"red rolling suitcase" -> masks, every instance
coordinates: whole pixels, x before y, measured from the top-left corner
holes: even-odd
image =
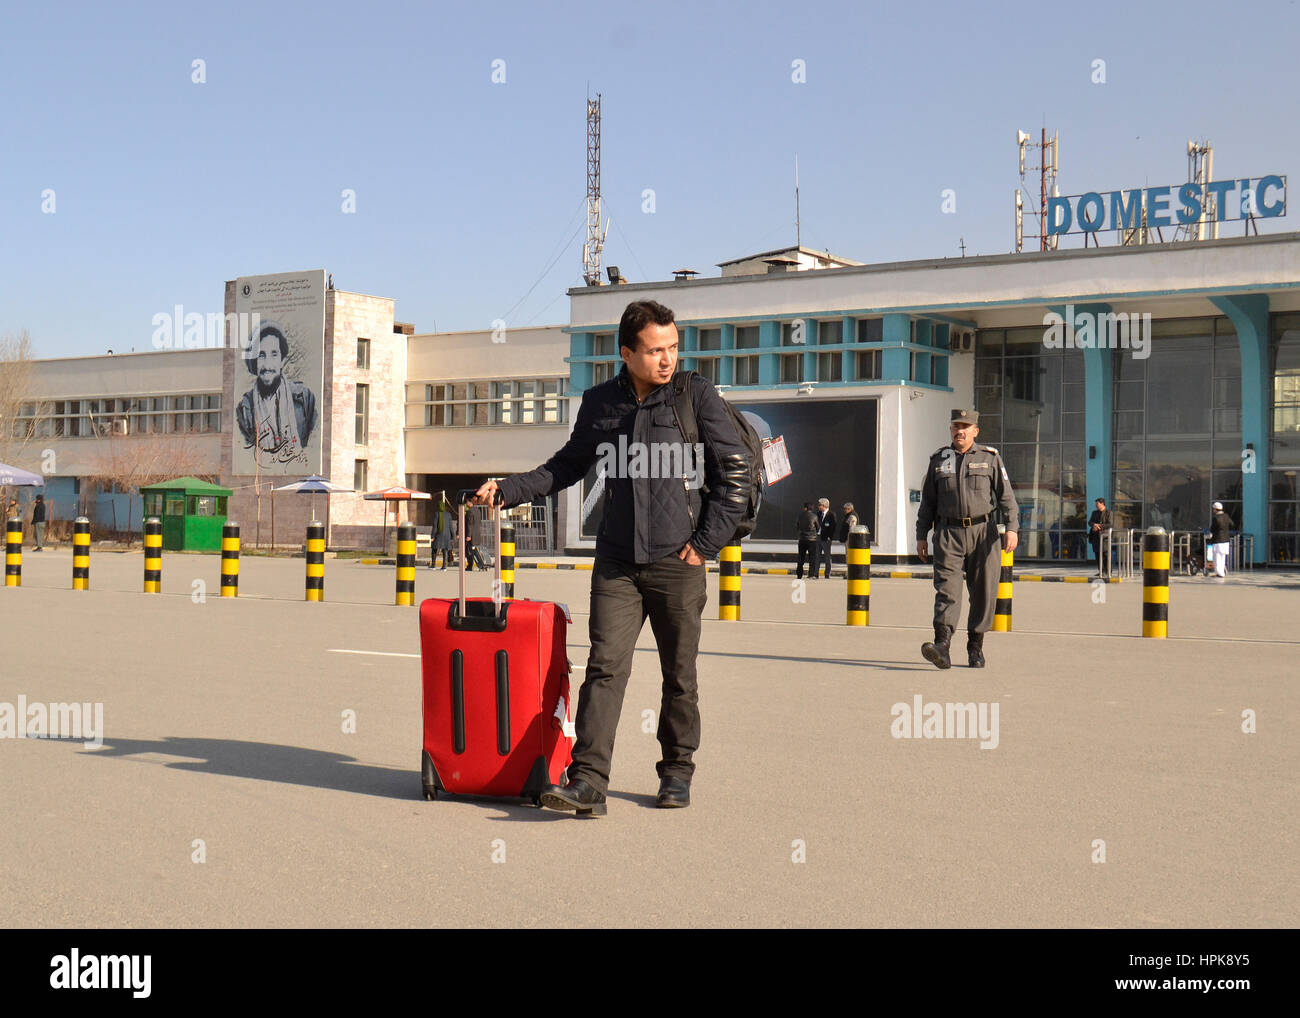
[[[439,791],[467,795],[524,798],[540,805],[540,794],[550,783],[564,784],[564,772],[571,759],[573,729],[569,713],[570,692],[566,640],[568,613],[564,606],[548,602],[501,599],[500,510],[493,507],[498,542],[492,598],[465,598],[464,555],[459,560],[459,598],[433,598],[422,601],[419,617],[423,682],[423,733],[422,778],[425,799],[433,800]],[[465,533],[464,499],[473,492],[464,491],[458,495],[460,533]]]

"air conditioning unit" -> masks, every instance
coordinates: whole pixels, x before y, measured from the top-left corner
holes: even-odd
[[[961,352],[970,353],[974,351],[975,339],[973,331],[964,329],[953,329],[950,334],[950,349],[954,352]]]
[[[124,436],[128,434],[128,421],[124,418],[118,418],[111,421],[111,429],[113,434]]]

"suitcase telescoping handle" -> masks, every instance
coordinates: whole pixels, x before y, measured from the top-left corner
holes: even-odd
[[[465,565],[466,553],[465,544],[466,532],[465,507],[467,503],[476,493],[475,489],[461,489],[457,494],[459,538],[461,545],[458,561],[459,592],[458,611],[461,619],[466,618],[465,577]],[[494,617],[500,618],[502,611],[501,554],[500,556],[501,536],[502,501],[495,501],[490,508],[495,530],[496,544],[496,553],[494,557],[494,581],[492,585],[493,611]],[[496,494],[496,499],[502,499],[499,490]]]

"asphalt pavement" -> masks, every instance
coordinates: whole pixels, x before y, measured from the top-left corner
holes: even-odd
[[[143,595],[141,554],[93,554],[90,591],[71,591],[71,552],[25,554],[22,587],[0,589],[0,735],[19,702],[102,704],[103,742],[0,737],[0,923],[7,927],[729,926],[1082,927],[1294,927],[1300,914],[1296,859],[1300,586],[1292,576],[1261,574],[1229,583],[1174,578],[1168,640],[1141,639],[1141,584],[1016,583],[1012,632],[988,635],[986,670],[958,666],[941,673],[919,657],[929,630],[931,584],[902,578],[872,580],[870,627],[845,626],[845,581],[746,575],[739,623],[717,621],[717,576],[710,576],[700,663],[703,736],[689,810],[655,810],[659,669],[648,625],[640,639],[617,740],[608,817],[586,820],[510,802],[420,798],[421,694],[417,609],[394,606],[394,569],[330,559],[323,604],[303,600],[303,560],[244,557],[238,598],[220,598],[217,556],[165,555],[162,595]],[[588,571],[519,570],[516,595],[566,602],[574,613],[568,651],[579,676],[587,654]],[[417,599],[454,594],[456,573],[417,569]],[[488,576],[474,573],[470,593],[486,594]]]

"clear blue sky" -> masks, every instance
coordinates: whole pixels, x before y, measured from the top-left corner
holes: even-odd
[[[942,256],[1011,251],[1017,128],[1060,130],[1062,193],[1182,182],[1189,137],[1214,143],[1216,178],[1294,173],[1300,165],[1298,58],[1300,7],[1292,0],[1252,4],[1240,10],[1205,2],[1052,4],[702,2],[631,5],[576,3],[322,3],[7,5],[0,44],[0,333],[28,328],[40,357],[148,349],[153,315],[180,303],[189,311],[221,311],[225,278],[324,267],[340,288],[397,298],[397,316],[422,331],[487,328],[538,285],[507,320],[513,326],[567,321],[566,288],[580,282],[587,87],[604,95],[603,186],[612,226],[604,258],[634,281],[668,278],[680,266],[715,275],[714,263],[793,242],[793,155],[799,154],[805,244],[866,262]],[[1268,232],[1297,229],[1295,212],[1264,224]],[[957,213],[941,213],[943,189],[956,190]],[[356,214],[340,212],[344,188],[356,191]],[[206,61],[206,84],[191,83],[193,59]],[[1092,60],[1106,60],[1106,84],[1092,83]],[[641,212],[644,188],[655,189],[655,214]],[[57,212],[42,214],[41,194],[53,188]],[[806,61],[806,83],[791,81],[793,60]],[[491,82],[496,59],[505,60],[506,83]]]

